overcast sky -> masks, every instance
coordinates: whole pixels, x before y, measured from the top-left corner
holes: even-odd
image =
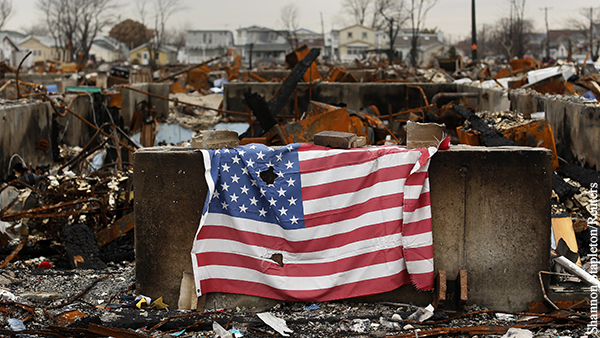
[[[186,9],[174,14],[168,25],[172,27],[185,27],[189,29],[226,29],[234,31],[238,28],[254,25],[258,25],[273,28],[279,28],[279,19],[280,9],[291,1],[275,0],[181,0]],[[452,43],[470,35],[471,23],[471,0],[439,0],[438,4],[429,12],[425,25],[429,28],[438,27]],[[563,28],[568,18],[576,18],[585,22],[588,19],[580,14],[581,9],[599,5],[598,1],[584,0],[526,0],[526,17],[534,20],[535,28],[540,31],[545,31],[544,14],[541,8],[549,7],[548,14],[550,29]],[[301,0],[296,2],[300,10],[299,26],[321,33],[321,12],[323,17],[325,31],[343,28],[342,0]],[[37,21],[43,20],[43,14],[36,7],[37,0],[13,0],[14,13],[4,28],[18,30],[30,26]],[[485,24],[492,24],[501,17],[509,15],[509,0],[476,0],[478,28]],[[118,14],[121,21],[128,18],[140,20],[134,5],[128,5],[135,1],[115,0],[124,5]],[[600,7],[594,10],[600,13]]]

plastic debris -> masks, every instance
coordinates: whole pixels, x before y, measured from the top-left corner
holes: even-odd
[[[509,328],[507,332],[501,337],[504,338],[532,338],[533,334],[530,330],[517,328]]]
[[[215,331],[216,335],[216,337],[227,338],[233,338],[233,334],[224,329],[220,324],[215,321],[213,321],[213,331]]]
[[[407,320],[422,322],[432,317],[434,313],[434,309],[432,305],[431,304],[424,308],[420,308],[408,317]]]
[[[151,303],[149,308],[152,309],[164,309],[169,307],[168,305],[163,302],[162,296]]]
[[[171,333],[170,335],[176,337],[178,337],[182,335],[186,330],[184,329],[175,333]]]
[[[310,305],[305,307],[306,310],[312,310],[319,309],[320,307],[320,306],[316,304],[312,304]]]
[[[274,316],[271,313],[265,312],[263,313],[258,313],[257,316],[266,324],[272,328],[280,334],[286,337],[290,335],[285,332],[292,332],[294,331],[288,328],[285,320]]]
[[[353,323],[351,330],[358,333],[363,333],[367,331],[369,329],[370,325],[370,320],[368,319],[354,319],[352,323]]]

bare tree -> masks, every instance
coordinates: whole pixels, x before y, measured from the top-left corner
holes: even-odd
[[[419,37],[424,26],[427,14],[433,7],[437,4],[438,0],[409,0],[407,10],[411,25],[411,39],[410,62],[411,66],[416,67],[418,60],[418,51]]]
[[[191,29],[189,23],[185,21],[185,23],[179,26],[180,27],[173,28],[167,31],[166,38],[167,43],[168,43],[176,48],[178,53],[185,45],[187,35],[187,31]]]
[[[103,28],[112,23],[112,11],[117,8],[113,0],[38,0],[39,9],[44,12],[48,29],[58,46],[63,50],[62,57],[63,61],[72,61],[85,62],[89,57],[89,51],[94,39]]]
[[[166,29],[166,25],[172,15],[186,8],[181,4],[181,0],[153,0],[153,11],[152,16],[154,23],[153,34],[148,44],[149,64],[154,70],[158,68],[157,62],[160,50],[167,42],[168,33]],[[137,2],[138,12],[142,18],[142,23],[145,22],[146,10],[146,2],[143,0]]]
[[[21,31],[25,33],[27,35],[46,35],[48,31],[48,30],[44,22],[38,22],[33,24],[32,24],[28,27],[21,27]]]
[[[524,18],[526,0],[510,0],[510,14],[508,18],[502,18],[497,22],[493,37],[494,42],[508,59],[515,57],[522,58],[527,51],[528,37],[533,30],[533,22]]]
[[[299,14],[299,10],[298,6],[294,3],[290,3],[282,8],[280,12],[280,19],[282,28],[286,39],[291,48],[294,49],[298,48],[298,41],[296,33],[299,27],[299,20],[298,18]]]
[[[579,17],[570,17],[565,24],[565,27],[578,31],[584,36],[587,42],[588,51],[590,52],[590,56],[593,61],[598,60],[600,49],[600,39],[597,38],[597,34],[596,23],[600,22],[600,12],[597,8],[590,7],[578,10],[580,14],[585,17],[588,21],[584,21]]]
[[[395,58],[394,44],[402,26],[408,19],[407,13],[405,9],[404,0],[376,0],[375,5],[375,9],[380,15],[383,22],[382,27],[387,33],[389,37],[389,49],[387,50],[388,60],[392,63]]]
[[[355,24],[365,25],[365,21],[370,10],[372,5],[372,0],[343,0],[342,4],[344,12],[353,18]]]
[[[2,29],[7,21],[13,13],[12,2],[12,0],[0,0],[0,29]]]

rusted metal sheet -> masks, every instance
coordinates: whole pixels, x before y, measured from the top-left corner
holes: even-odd
[[[475,146],[479,146],[481,145],[480,138],[480,133],[475,130],[467,131],[466,132],[462,126],[456,128],[458,138],[460,143],[463,144]]]
[[[121,109],[122,107],[122,97],[121,93],[105,93],[105,95],[108,95],[109,99],[109,107],[114,108],[112,107]]]
[[[88,329],[89,332],[99,334],[103,336],[106,336],[120,338],[151,338],[152,336],[137,332],[120,329],[98,325],[90,322]]]
[[[514,141],[519,146],[543,147],[552,151],[553,169],[555,171],[558,166],[558,159],[552,129],[545,119],[536,119],[529,122],[529,123],[513,127],[501,132],[504,136]]]
[[[303,44],[302,46],[293,51],[286,56],[285,61],[289,68],[293,68],[296,64],[307,56],[310,51],[309,47]],[[322,79],[318,71],[317,67],[316,60],[311,63],[311,64],[307,71],[303,74],[303,81],[309,83],[313,81]],[[249,74],[252,76],[252,73]]]
[[[101,247],[106,245],[113,241],[127,232],[134,228],[134,221],[135,219],[133,211],[115,222],[104,229],[96,233],[96,238],[98,243]]]
[[[71,310],[73,311],[68,311],[61,314],[55,317],[57,324],[61,326],[67,326],[71,324],[78,319],[84,318],[88,315],[78,310]]]
[[[304,120],[302,120],[288,124],[282,127],[283,135],[286,143],[311,142],[315,134],[325,130],[347,132],[352,132],[350,129],[350,116],[346,108],[341,108],[336,110],[317,115],[313,115]]]
[[[580,301],[557,301],[553,303],[561,310],[589,310],[590,306],[588,298]],[[546,313],[550,312],[555,311],[555,309],[547,306],[545,302],[529,302],[528,305],[528,311],[532,313]]]
[[[325,81],[330,82],[351,83],[355,83],[359,82],[355,76],[348,72],[343,68],[336,66],[331,66],[329,70],[324,79]]]

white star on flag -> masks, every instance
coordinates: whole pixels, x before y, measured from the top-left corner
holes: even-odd
[[[243,204],[242,206],[239,206],[240,210],[240,212],[245,213],[246,213],[246,212],[248,208]]]
[[[249,190],[244,184],[244,186],[240,188],[242,193],[244,194],[248,194],[248,190]]]
[[[261,153],[263,152],[261,151],[257,153],[257,158],[261,160],[263,160],[263,159],[265,155],[266,154]]]
[[[222,189],[224,191],[228,191],[229,186],[225,181],[222,185],[221,183]]]
[[[286,210],[283,206],[282,208],[277,211],[279,211],[281,215],[287,215],[287,208]]]
[[[281,188],[277,191],[279,195],[279,197],[284,196],[285,196],[286,190],[283,190],[283,188]]]
[[[297,224],[299,219],[299,218],[294,217],[296,216],[292,216],[292,218],[290,218],[291,223],[293,224]]]
[[[235,173],[233,177],[232,175],[232,183],[238,183],[239,179],[239,178]]]
[[[288,160],[289,161],[285,164],[287,168],[287,169],[291,169],[293,167],[293,163],[292,162]]]
[[[276,205],[276,201],[277,202],[272,196],[270,200],[267,201],[270,203],[271,207],[272,206]]]
[[[235,193],[231,195],[230,196],[230,197],[232,201],[233,202],[237,202],[238,197],[239,198]]]
[[[290,186],[294,186],[295,180],[294,180],[290,177],[286,182],[288,183],[288,187]]]
[[[227,164],[228,163],[226,163],[222,165],[222,170],[226,172],[228,172],[230,168]]]
[[[253,195],[252,198],[249,199],[251,205],[252,205],[256,206],[258,202],[258,201]]]
[[[288,200],[290,206],[292,205],[296,205],[297,198],[296,200],[293,196],[289,199]]]

